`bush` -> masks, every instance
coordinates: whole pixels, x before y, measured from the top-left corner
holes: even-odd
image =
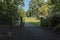
[[[42,23],[42,27],[46,28],[44,27],[50,27],[50,24],[49,26],[50,22],[51,18],[52,20],[53,15],[50,15],[45,18],[47,19],[43,19]]]
[[[55,29],[57,28],[58,29],[57,25],[60,23],[60,14],[58,13],[54,14],[52,14],[48,16],[47,17],[44,21],[43,19],[42,26],[43,27],[45,27],[50,29],[54,31],[54,30],[57,31]],[[60,26],[60,25],[59,24],[59,26]]]
[[[52,30],[53,31],[60,31],[60,24],[59,24],[55,26]]]
[[[58,14],[54,14],[50,22],[51,22],[51,28],[53,28],[60,23],[60,14],[56,13]]]

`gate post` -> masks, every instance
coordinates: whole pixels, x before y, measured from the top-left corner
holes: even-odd
[[[21,21],[20,25],[22,28],[23,24],[23,17],[21,17]]]

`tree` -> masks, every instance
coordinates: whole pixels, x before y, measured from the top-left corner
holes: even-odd
[[[23,8],[21,8],[17,11],[19,11],[20,17],[24,17],[24,12],[25,12]]]
[[[20,17],[21,22],[20,20],[20,25],[21,27],[24,26],[23,21],[24,23],[25,12],[23,8],[22,7],[18,10]]]
[[[24,0],[0,0],[0,6],[1,4],[0,11],[1,9],[0,13],[1,15],[0,16],[3,15],[2,18],[3,19],[8,20],[10,22],[12,22],[12,20],[15,21],[19,16],[18,9],[18,5],[24,6],[22,5],[24,5],[24,1],[23,3]],[[14,19],[13,20],[13,18],[14,18]],[[3,20],[3,21],[4,21],[5,20]]]
[[[52,12],[53,14],[55,14],[55,15],[57,18],[55,20],[56,20],[55,22],[57,22],[58,24],[55,23],[56,25],[53,27],[52,31],[59,31],[60,32],[60,23],[59,23],[60,21],[59,21],[60,20],[60,0],[51,0],[52,5],[54,5],[54,8]],[[58,15],[57,15],[58,14]],[[54,21],[54,20],[53,20]]]
[[[53,10],[55,13],[56,11],[60,12],[60,0],[51,0],[52,5],[54,5],[55,6]]]
[[[34,14],[38,14],[38,8],[41,7],[41,6],[43,2],[43,0],[42,1],[40,0],[31,0],[29,5],[29,9],[31,13],[31,14],[36,15]]]
[[[47,1],[45,4],[44,2],[44,6],[43,4],[39,9],[38,8],[39,14],[43,14],[44,16],[48,16],[50,13],[51,15],[51,13],[53,9],[53,5],[49,5]]]
[[[60,20],[59,22],[60,18],[60,0],[49,0],[52,2],[48,4],[51,5],[53,5],[53,8],[51,9],[53,9],[51,14],[47,16],[47,17],[44,21],[43,19],[42,27],[47,27],[47,28],[52,30],[53,31],[58,32],[59,31],[60,33]]]
[[[39,15],[43,14],[45,16],[49,15],[49,13],[50,15],[53,9],[53,5],[51,5],[51,0],[49,0],[46,2],[43,0],[31,0],[29,6],[30,4],[29,8],[30,12],[38,17],[39,17]]]

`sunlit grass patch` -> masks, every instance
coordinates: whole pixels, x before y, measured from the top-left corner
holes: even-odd
[[[25,22],[27,22],[34,25],[39,26],[40,26],[40,20],[37,20],[36,17],[25,17]]]

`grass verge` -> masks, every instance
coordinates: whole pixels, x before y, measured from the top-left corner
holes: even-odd
[[[38,26],[40,26],[40,20],[37,20],[36,17],[25,17],[25,22]]]

